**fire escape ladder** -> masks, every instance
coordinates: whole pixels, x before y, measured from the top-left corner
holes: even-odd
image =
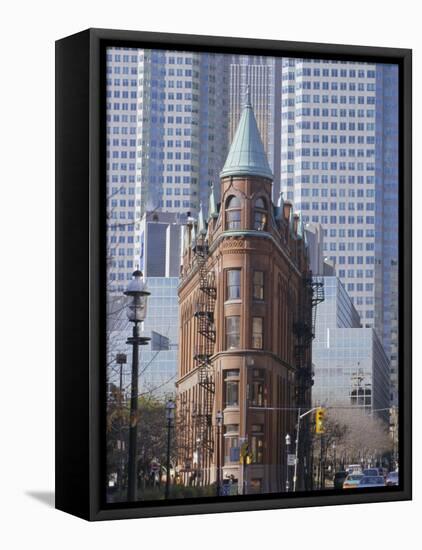
[[[199,398],[196,411],[196,436],[199,443],[205,452],[212,453],[214,447],[212,423],[212,416],[214,405],[215,384],[212,360],[216,338],[216,334],[214,314],[216,297],[216,288],[214,274],[208,267],[208,246],[203,237],[195,246],[196,261],[198,266],[200,295],[196,304],[194,316],[197,320],[197,333],[194,359],[196,363],[198,372]]]

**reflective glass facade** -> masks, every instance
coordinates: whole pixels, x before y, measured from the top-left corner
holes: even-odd
[[[167,395],[175,392],[175,386],[177,371],[177,360],[179,336],[179,326],[178,313],[179,315],[177,288],[179,283],[178,277],[148,277],[147,281],[148,289],[151,293],[149,299],[147,315],[144,324],[144,332],[151,337],[151,342],[142,348],[141,367],[141,385],[144,391],[153,391],[155,395]]]
[[[201,201],[207,208],[210,183],[217,181],[227,153],[228,125],[228,55],[125,48],[108,48],[107,53],[106,107],[107,115],[108,279],[110,292],[121,292],[139,263],[140,248],[139,222],[145,210],[152,210],[186,214],[187,210],[197,213]]]
[[[142,336],[146,336],[152,338],[148,344],[140,347],[139,387],[141,394],[149,394],[155,397],[164,397],[174,394],[177,369],[177,362],[179,331],[177,286],[179,281],[178,277],[151,277],[146,279],[148,290],[151,294],[148,299],[146,318],[143,324]],[[130,384],[132,357],[132,346],[126,345],[126,340],[131,334],[133,325],[127,319],[125,306],[126,302],[126,297],[111,297],[109,302],[108,325],[108,381],[119,386],[119,366],[116,361],[117,355],[122,353],[127,355],[127,362],[123,367],[123,388],[128,391]]]
[[[355,406],[364,407],[371,411],[378,411],[380,416],[388,417],[388,410],[379,411],[382,409],[388,409],[390,400],[389,362],[378,337],[374,329],[360,327],[359,317],[342,283],[335,277],[324,277],[325,301],[317,306],[315,338],[312,351],[315,376],[312,397],[314,405],[337,406]]]
[[[338,275],[352,298],[365,327],[375,327],[388,355],[390,356],[391,318],[398,306],[391,303],[391,261],[397,259],[398,209],[398,67],[392,65],[316,60],[286,59],[282,63],[282,130],[281,187],[287,198],[293,201],[296,208],[302,211],[304,221],[322,224],[324,232],[324,254],[335,261]]]

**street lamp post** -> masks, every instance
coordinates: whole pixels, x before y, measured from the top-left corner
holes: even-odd
[[[147,302],[147,298],[150,294],[146,289],[145,283],[142,279],[142,271],[136,270],[133,275],[124,294],[132,299],[127,306],[127,317],[133,324],[132,336],[128,338],[126,343],[133,347],[132,360],[131,393],[129,435],[128,468],[128,491],[127,496],[129,503],[137,500],[137,437],[138,415],[138,388],[139,366],[139,346],[147,344],[150,338],[140,336],[140,324],[145,319]]]
[[[170,486],[170,455],[171,433],[171,429],[175,411],[175,402],[171,399],[167,401],[166,406],[167,431],[167,448],[166,471],[166,475],[165,498],[167,499],[169,498]]]
[[[216,478],[216,492],[217,496],[220,496],[221,480],[221,449],[220,451],[221,434],[223,422],[223,413],[220,411],[218,411],[216,416],[217,436],[217,448],[216,450],[217,454],[216,469],[217,467]]]
[[[286,492],[289,492],[289,456],[290,452],[291,438],[289,434],[288,433],[285,437],[286,451],[286,473],[285,488]]]

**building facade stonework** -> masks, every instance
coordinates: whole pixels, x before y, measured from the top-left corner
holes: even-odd
[[[276,207],[272,201],[272,178],[251,105],[247,101],[225,165],[221,173],[221,203],[216,205],[212,188],[206,224],[200,211],[198,218],[189,220],[186,228],[179,298],[180,316],[180,340],[177,389],[178,409],[178,467],[185,484],[206,485],[219,482],[219,494],[251,493],[284,491],[286,466],[285,436],[294,434],[298,406],[309,407],[311,402],[311,354],[312,292],[306,239],[300,217],[293,213],[292,204],[280,198]],[[220,412],[222,416],[221,426],[216,423]]]

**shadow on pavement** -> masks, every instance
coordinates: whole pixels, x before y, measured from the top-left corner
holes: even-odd
[[[55,493],[52,491],[26,491],[26,495],[33,498],[34,499],[49,507],[54,508],[55,502]]]

